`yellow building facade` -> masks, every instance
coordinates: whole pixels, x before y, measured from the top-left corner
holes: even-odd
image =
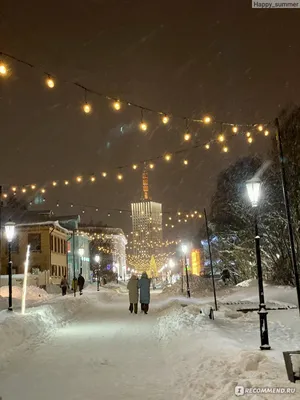
[[[25,224],[16,225],[15,230],[15,237],[12,243],[12,250],[13,274],[20,274],[24,273],[24,266],[28,244],[30,245],[29,272],[33,274],[37,274],[44,271],[50,271],[50,275],[53,283],[59,283],[62,277],[68,274],[67,267],[67,251],[68,247],[67,242],[69,238],[69,232],[56,222],[43,222],[39,223]],[[1,260],[2,269],[1,274],[8,274],[8,247],[5,234],[1,242],[2,243]]]

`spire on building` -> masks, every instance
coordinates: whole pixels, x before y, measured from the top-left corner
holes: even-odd
[[[151,200],[150,199],[149,192],[149,186],[148,173],[145,166],[142,177],[143,183],[143,193],[142,200],[147,201]]]

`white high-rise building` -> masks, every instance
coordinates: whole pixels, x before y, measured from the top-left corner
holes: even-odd
[[[156,255],[160,252],[160,248],[163,234],[162,229],[162,203],[152,202],[149,196],[148,173],[144,170],[143,177],[143,193],[142,200],[131,204],[133,233],[132,231],[132,245],[133,255],[141,258],[149,262],[152,255]]]

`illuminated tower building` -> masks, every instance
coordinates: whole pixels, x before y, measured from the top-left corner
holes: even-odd
[[[133,230],[132,237],[132,241],[133,255],[139,257],[140,260],[144,260],[144,265],[141,265],[141,269],[147,270],[150,263],[151,256],[159,254],[162,240],[162,203],[153,202],[150,197],[149,192],[148,173],[146,168],[143,173],[143,189],[141,201],[137,202],[131,204]]]

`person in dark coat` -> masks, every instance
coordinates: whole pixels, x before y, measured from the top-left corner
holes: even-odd
[[[140,291],[140,296],[141,310],[146,314],[148,313],[150,300],[150,280],[146,272],[143,272],[141,279],[140,279],[138,284]]]
[[[130,302],[129,311],[132,313],[134,309],[134,313],[137,314],[138,306],[138,280],[137,276],[133,274],[130,279],[127,285],[127,289],[129,290],[129,304]]]
[[[61,281],[60,288],[61,286],[62,292],[62,296],[66,295],[67,290],[68,286],[68,282],[66,276],[64,276]]]
[[[82,294],[82,293],[85,281],[84,277],[80,274],[79,273],[78,280],[78,285],[80,293],[81,296]]]

